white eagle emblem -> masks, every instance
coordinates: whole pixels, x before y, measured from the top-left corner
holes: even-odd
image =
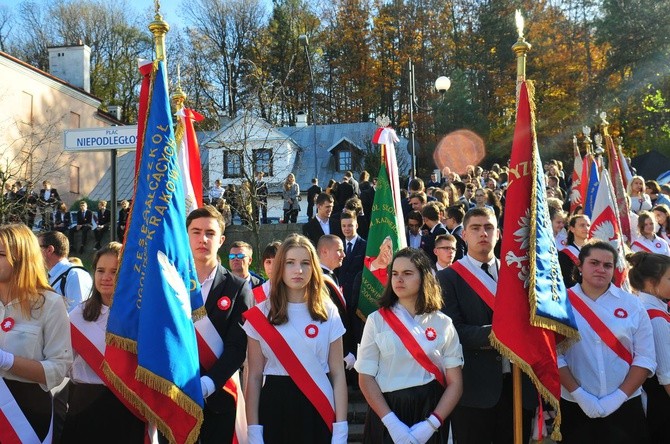
[[[526,253],[518,256],[511,250],[507,251],[505,258],[506,264],[510,267],[514,265],[519,269],[518,278],[524,282],[524,288],[529,287],[529,257],[527,251],[529,246],[530,228],[530,208],[527,208],[525,215],[519,218],[519,228],[514,232],[515,240],[519,245],[518,251],[519,250]]]
[[[164,279],[175,292],[175,295],[179,302],[181,308],[187,318],[191,317],[190,310],[191,312],[189,293],[184,282],[175,267],[165,253],[159,250],[157,253],[157,260],[159,265],[159,269]]]

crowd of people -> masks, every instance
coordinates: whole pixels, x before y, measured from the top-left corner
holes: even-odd
[[[236,241],[228,246],[228,270],[218,257],[225,242],[226,218],[213,204],[189,213],[185,225],[207,315],[203,321],[224,345],[214,362],[201,363],[201,388],[206,401],[199,443],[232,442],[241,416],[246,419],[248,443],[347,443],[348,389],[361,391],[369,406],[362,440],[367,443],[447,443],[513,443],[511,362],[491,346],[490,335],[500,263],[498,259],[508,172],[495,164],[488,172],[473,166],[462,176],[448,171],[440,178],[434,173],[426,182],[416,177],[403,184],[402,209],[407,247],[394,253],[386,241],[376,257],[365,258],[375,184],[364,171],[358,182],[349,171],[322,191],[315,180],[307,193],[309,218],[299,233],[269,244],[259,253],[248,242]],[[630,292],[612,283],[619,252],[607,242],[589,238],[590,219],[579,208],[570,214],[567,187],[559,161],[545,165],[549,210],[563,277],[581,338],[558,355],[564,443],[667,443],[665,426],[670,416],[670,256],[668,252],[668,208],[663,188],[636,175],[629,188],[631,227],[637,227],[628,243]],[[92,435],[109,437],[109,442],[144,442],[147,425],[109,389],[99,366],[121,244],[101,245],[99,236],[91,274],[68,260],[71,243],[67,235],[75,228],[86,242],[88,206],[83,201],[75,224],[36,235],[23,224],[0,226],[0,396],[7,392],[25,419],[11,424],[17,433],[45,442],[87,442]],[[380,280],[383,290],[377,309],[363,321],[357,312],[364,267]],[[538,393],[526,376],[522,380],[522,436],[528,442],[539,406]],[[288,176],[283,188],[285,220],[291,221],[300,193],[294,177]],[[244,387],[246,409],[242,412],[224,385],[232,378]],[[100,202],[98,212],[106,210],[106,203]]]

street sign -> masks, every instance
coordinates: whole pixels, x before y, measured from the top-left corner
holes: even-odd
[[[131,126],[121,126],[64,130],[63,137],[63,146],[65,151],[77,151],[75,152],[90,151],[125,150],[133,150],[136,148],[137,134],[137,125]]]

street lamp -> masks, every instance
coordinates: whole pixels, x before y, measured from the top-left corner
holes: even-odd
[[[414,108],[430,111],[430,108],[423,108],[418,105],[416,97],[415,84],[414,64],[410,59],[408,63],[409,71],[409,88],[410,102],[409,125],[409,142],[411,145],[411,174],[410,179],[414,179],[416,176],[416,156],[415,139]],[[450,88],[451,82],[449,78],[444,76],[439,76],[435,82],[435,89],[443,94]]]
[[[315,87],[313,71],[309,50],[309,41],[307,35],[301,34],[298,39],[301,46],[303,46],[305,55],[308,65],[310,77],[311,89],[311,103],[312,113],[313,135],[313,144],[314,166],[314,177],[318,179],[317,152],[317,139],[316,116]]]

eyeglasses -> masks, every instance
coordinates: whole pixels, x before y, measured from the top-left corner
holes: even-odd
[[[450,251],[456,251],[456,248],[448,246],[444,246],[446,247],[434,247],[439,250],[440,249],[442,249]]]
[[[229,260],[239,259],[243,259],[247,257],[247,255],[243,253],[239,253],[235,254],[228,254]]]

